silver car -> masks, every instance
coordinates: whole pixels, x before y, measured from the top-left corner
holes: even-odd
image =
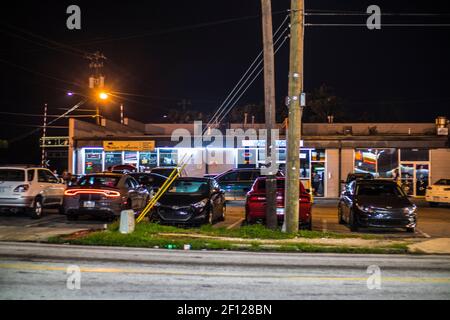
[[[127,209],[131,209],[137,213],[141,211],[146,205],[150,198],[150,195],[147,189],[139,184],[134,178],[126,174],[108,173],[87,174],[80,178],[77,184],[66,189],[64,196],[64,212],[67,216],[67,220],[76,220],[81,215],[87,214],[112,219],[120,215],[121,211]]]

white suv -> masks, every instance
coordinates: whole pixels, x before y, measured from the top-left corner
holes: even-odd
[[[9,166],[0,166],[0,208],[12,209],[16,211],[19,209],[26,210],[32,218],[37,219],[41,217],[43,212],[43,208],[58,208],[61,214],[62,209],[64,192],[67,186],[60,180],[49,170],[41,167],[20,165]]]

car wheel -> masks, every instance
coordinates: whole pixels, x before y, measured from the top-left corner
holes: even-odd
[[[411,233],[415,233],[415,227],[411,227],[413,228],[406,228],[406,232]]]
[[[32,219],[39,219],[42,217],[43,213],[43,208],[42,199],[40,198],[36,198],[34,202],[33,208],[31,210],[30,215]]]
[[[299,229],[307,230],[312,231],[312,221],[308,222],[307,224],[301,225]]]
[[[220,220],[221,221],[225,221],[226,213],[226,206],[225,204],[223,205],[222,214]]]
[[[437,207],[438,205],[438,203],[434,202],[429,202],[429,206],[432,207]]]
[[[355,218],[355,215],[353,211],[351,211],[349,219],[349,226],[351,231],[353,232],[357,232],[359,228],[358,224]]]
[[[342,207],[340,205],[338,208],[338,223],[342,225],[346,223],[345,222],[343,219]]]

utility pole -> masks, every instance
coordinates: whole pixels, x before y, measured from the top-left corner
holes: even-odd
[[[267,137],[265,149],[266,153],[266,168],[274,168],[273,163],[271,166],[271,162],[276,161],[276,149],[272,142],[272,131],[275,127],[275,91],[274,68],[273,30],[272,23],[272,17],[271,0],[261,0],[262,10],[263,45],[264,59],[264,85],[265,107],[265,118]],[[269,172],[266,176],[266,226],[271,229],[276,229],[278,223],[276,208],[276,188],[277,190],[276,172]]]
[[[105,78],[101,71],[104,65],[104,61],[107,58],[103,54],[98,51],[94,53],[85,55],[87,56],[84,57],[90,61],[89,66],[92,71],[89,80],[89,88],[92,89],[100,89],[100,90],[104,88],[104,82]],[[96,103],[96,112],[95,116],[97,125],[100,125],[100,112],[98,103]],[[94,95],[96,98],[96,91]]]
[[[43,131],[41,145],[41,165],[42,167],[46,167],[46,161],[45,142],[46,135],[47,121],[47,114],[48,106],[46,102],[44,105],[44,110],[43,127]]]
[[[286,179],[285,202],[285,220],[283,230],[289,233],[294,233],[298,232],[299,222],[299,188],[300,159],[299,155],[300,151],[301,129],[302,106],[300,104],[300,99],[303,89],[303,53],[304,31],[304,0],[291,0],[291,20],[290,43],[289,87],[289,96],[287,100],[288,109],[289,107],[287,138]]]

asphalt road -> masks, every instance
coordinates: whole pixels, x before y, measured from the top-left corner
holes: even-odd
[[[256,253],[221,251],[173,251],[161,249],[142,249],[44,245],[35,243],[14,243],[0,242],[0,299],[145,299],[180,300],[217,299],[221,300],[238,299],[290,299],[294,300],[321,299],[450,299],[450,256],[353,255],[339,254]],[[75,280],[79,268],[80,281]]]

